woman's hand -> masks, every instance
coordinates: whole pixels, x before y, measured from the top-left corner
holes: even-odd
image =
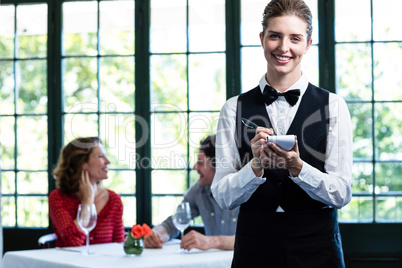
[[[78,197],[80,200],[82,204],[90,204],[94,203],[95,196],[97,189],[97,188],[96,184],[92,185],[90,180],[88,171],[83,169],[81,173],[81,179],[79,184],[79,188]]]
[[[303,165],[303,163],[300,157],[298,146],[297,138],[295,135],[295,144],[292,149],[288,151],[283,149],[276,144],[271,141],[265,148],[266,157],[262,160],[264,166],[267,166],[271,168],[286,169],[290,172],[293,177],[297,177],[299,174]]]
[[[263,168],[265,168],[266,164],[265,165],[263,159],[267,158],[266,149],[267,145],[266,142],[268,135],[273,135],[273,130],[268,128],[260,127],[256,128],[256,133],[255,137],[251,140],[251,147],[254,159],[253,157],[252,161],[251,166],[256,176],[261,176]]]

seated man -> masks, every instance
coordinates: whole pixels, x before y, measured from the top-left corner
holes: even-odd
[[[181,243],[181,247],[187,250],[194,248],[202,250],[207,250],[213,248],[229,250],[234,249],[234,241],[237,219],[239,208],[232,210],[222,210],[213,197],[210,189],[215,173],[215,135],[211,135],[201,141],[198,156],[198,160],[194,167],[200,175],[199,180],[189,188],[184,197],[184,201],[190,202],[191,212],[193,218],[201,215],[204,225],[206,236],[193,230],[183,236]],[[172,220],[172,216],[170,216],[159,225],[154,227],[152,235],[145,238],[144,243],[146,248],[161,248],[163,243],[175,237],[179,234],[179,230],[175,228]]]

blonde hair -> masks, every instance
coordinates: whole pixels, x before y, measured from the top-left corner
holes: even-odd
[[[262,24],[263,29],[262,34],[264,36],[266,28],[268,27],[269,19],[282,16],[291,15],[297,16],[307,24],[307,41],[309,42],[311,38],[313,29],[312,24],[312,14],[309,8],[306,3],[302,0],[271,0],[267,5],[264,10]]]

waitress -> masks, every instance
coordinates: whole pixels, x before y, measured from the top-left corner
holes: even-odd
[[[348,204],[351,199],[352,149],[352,127],[349,113],[345,101],[340,97],[310,83],[301,69],[302,60],[312,44],[312,16],[309,7],[301,0],[271,0],[264,9],[260,38],[267,65],[266,71],[255,88],[228,100],[221,110],[217,133],[216,154],[217,159],[216,172],[211,189],[216,200],[223,209],[231,209],[240,206],[232,267],[345,267],[336,210]],[[295,135],[295,145],[288,151],[271,142],[266,142],[269,135]],[[254,130],[241,123],[243,117],[260,126]]]

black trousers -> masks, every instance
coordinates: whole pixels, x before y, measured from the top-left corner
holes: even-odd
[[[314,211],[300,212],[294,212],[272,213],[260,211],[240,210],[237,226],[234,254],[232,264],[232,268],[246,268],[250,267],[255,268],[264,267],[285,268],[297,268],[301,267],[312,268],[341,268],[345,267],[340,233],[335,209],[328,208]]]

